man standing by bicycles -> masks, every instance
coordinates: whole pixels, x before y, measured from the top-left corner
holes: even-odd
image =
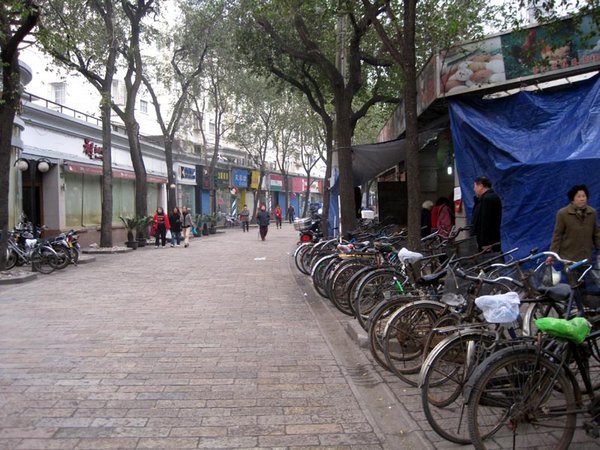
[[[473,234],[475,234],[479,251],[501,252],[500,237],[500,232],[502,216],[502,203],[500,197],[493,191],[491,181],[486,176],[481,176],[476,178],[474,183],[475,203],[473,210]]]

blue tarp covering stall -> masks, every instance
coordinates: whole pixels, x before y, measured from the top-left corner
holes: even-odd
[[[564,88],[559,91],[534,93],[526,92],[495,100],[467,99],[450,101],[450,115],[456,164],[467,214],[470,220],[473,204],[473,179],[481,175],[488,176],[503,202],[502,245],[504,250],[519,247],[519,256],[525,256],[534,246],[543,251],[549,248],[557,210],[568,204],[566,193],[574,184],[586,184],[590,192],[589,205],[600,211],[600,76]]]

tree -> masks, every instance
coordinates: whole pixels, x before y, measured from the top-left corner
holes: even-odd
[[[152,99],[158,122],[162,132],[167,170],[168,187],[175,183],[173,168],[173,143],[179,130],[183,114],[186,110],[193,85],[202,72],[204,60],[210,44],[211,25],[220,15],[220,7],[216,11],[206,4],[203,10],[200,5],[182,4],[181,15],[176,22],[177,26],[162,32],[160,41],[162,53],[170,52],[169,65],[161,64],[163,54],[154,60],[151,68],[155,69],[151,79],[147,74],[148,68],[142,76],[142,80]],[[171,102],[169,106],[169,119],[165,120],[159,99],[154,87],[154,83],[161,83]],[[169,188],[168,193],[167,210],[172,210],[176,205],[175,191]]]
[[[102,202],[100,247],[113,247],[112,233],[113,205],[112,198],[112,149],[111,126],[112,96],[111,92],[117,61],[119,42],[122,37],[119,20],[116,14],[114,0],[91,0],[87,2],[80,2],[76,0],[53,0],[46,3],[40,26],[39,42],[43,50],[64,66],[80,73],[99,93],[101,98],[100,105],[102,124],[102,146],[103,150],[102,167]]]
[[[248,75],[243,82],[240,78],[240,93],[245,93],[237,98],[238,116],[231,134],[231,139],[238,144],[245,150],[249,158],[260,171],[259,181],[253,213],[254,218],[259,203],[266,203],[265,193],[263,189],[263,183],[267,170],[267,158],[269,149],[274,137],[274,125],[276,113],[278,106],[278,94],[269,84],[268,80],[259,79]]]
[[[143,27],[142,20],[147,16],[155,12],[155,0],[136,0],[132,2],[121,0],[121,6],[128,21],[129,33],[119,50],[125,60],[126,70],[124,78],[126,90],[124,109],[113,103],[113,109],[124,123],[128,139],[132,164],[135,174],[135,215],[141,217],[147,216],[147,187],[146,178],[147,174],[139,140],[140,128],[135,115],[135,110],[137,98],[143,77],[143,60],[141,52],[141,39]]]
[[[419,11],[416,0],[405,0],[398,2],[387,0],[362,0],[366,15],[370,18],[378,35],[386,50],[401,69],[404,80],[404,87],[403,91],[405,118],[406,160],[405,164],[407,181],[408,203],[408,247],[418,249],[420,245],[420,212],[421,204],[420,191],[417,98],[417,72],[426,63],[428,55],[440,48],[447,48],[457,41],[471,38],[482,32],[482,23],[495,15],[496,7],[485,2],[472,2],[467,6],[462,1],[443,3],[432,1],[419,2]],[[420,34],[416,33],[418,21]]]
[[[0,232],[0,270],[5,269],[6,265],[8,234],[9,175],[11,171],[10,165],[12,148],[11,144],[14,119],[20,104],[21,84],[18,59],[19,53],[19,47],[36,25],[40,14],[37,2],[24,0],[12,0],[0,3],[0,62],[2,66],[2,82],[0,94]]]
[[[275,60],[282,61],[277,55],[282,53],[297,65],[283,64],[277,66],[283,74],[289,74],[288,68],[304,64],[307,73],[317,82],[321,92],[330,93],[333,105],[333,135],[338,156],[342,229],[346,232],[354,228],[356,220],[351,152],[352,138],[357,122],[366,115],[370,107],[380,102],[398,102],[393,87],[396,77],[391,67],[391,61],[381,57],[374,43],[370,19],[351,2],[340,2],[335,6],[326,6],[309,2],[292,6],[280,2],[256,3],[249,0],[243,3],[245,11],[253,11],[250,21],[261,29],[242,41],[260,50],[246,50],[258,64],[269,65]],[[347,19],[348,26],[344,35],[335,35],[337,17]]]

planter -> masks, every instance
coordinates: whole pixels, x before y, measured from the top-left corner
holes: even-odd
[[[138,247],[145,247],[147,245],[147,241],[146,238],[137,238],[136,240],[138,244]]]
[[[201,229],[202,235],[206,236],[207,235],[209,234],[209,230],[207,224],[203,224]]]
[[[134,240],[135,241],[129,241],[125,242],[126,247],[134,249],[134,250],[138,248],[138,241]]]
[[[216,226],[210,226],[208,230],[208,233],[211,234],[216,234],[217,228],[216,230]]]

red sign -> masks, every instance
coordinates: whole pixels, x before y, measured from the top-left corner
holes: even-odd
[[[83,153],[91,159],[95,159],[102,160],[103,158],[103,147],[95,144],[86,138],[84,138]]]

